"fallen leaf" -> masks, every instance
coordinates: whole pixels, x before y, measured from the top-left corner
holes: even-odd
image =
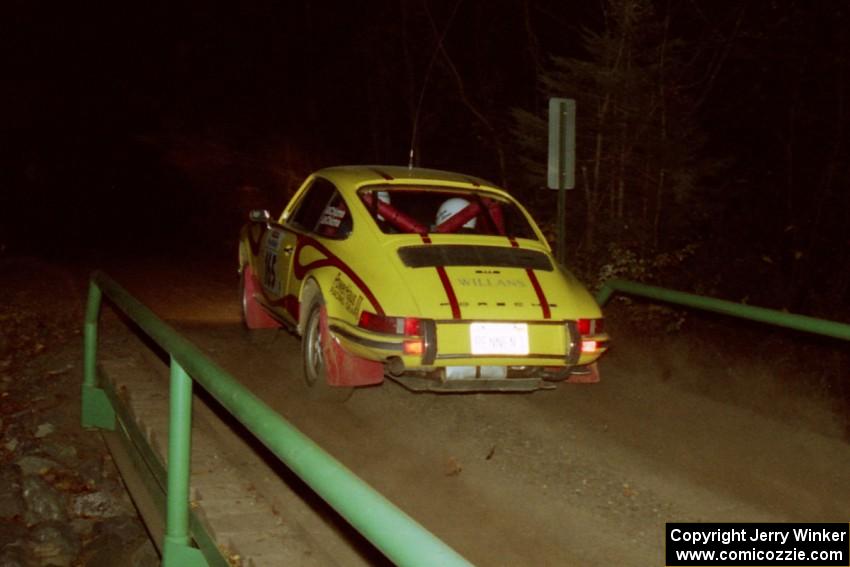
[[[449,457],[446,464],[445,473],[446,476],[454,476],[459,475],[463,468],[455,457]]]

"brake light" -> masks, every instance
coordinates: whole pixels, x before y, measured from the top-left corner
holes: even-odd
[[[404,318],[404,322],[403,326],[404,332],[403,334],[409,336],[416,336],[420,335],[420,320],[416,318]]]
[[[376,314],[363,310],[361,314],[358,324],[361,328],[379,333],[410,336],[417,336],[421,334],[420,320],[418,318],[390,317]]]
[[[396,334],[396,324],[394,319],[363,310],[359,320],[358,326],[365,329],[381,333],[392,334]]]
[[[578,332],[581,336],[600,334],[603,332],[604,326],[603,321],[605,320],[601,318],[599,319],[578,319],[576,323]]]

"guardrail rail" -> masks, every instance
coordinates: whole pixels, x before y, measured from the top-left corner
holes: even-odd
[[[189,494],[193,382],[197,382],[274,454],[390,560],[400,566],[464,566],[472,564],[380,494],[240,384],[235,379],[104,273],[96,272],[91,275],[84,327],[84,372],[82,388],[82,426],[115,431],[121,410],[117,398],[100,384],[97,362],[98,321],[104,296],[170,356],[169,424],[166,480],[160,488],[165,493],[151,496],[156,501],[165,499],[165,527],[162,539],[162,564],[166,567],[207,567],[211,565],[228,565],[227,561],[190,510]],[[150,453],[149,448],[142,447],[140,453]],[[119,434],[132,435],[119,427]]]
[[[755,321],[850,341],[850,325],[842,323],[771,309],[753,306],[669,289],[621,279],[612,279],[605,282],[596,295],[596,302],[603,307],[614,294],[620,293],[628,295],[643,297],[659,301]]]

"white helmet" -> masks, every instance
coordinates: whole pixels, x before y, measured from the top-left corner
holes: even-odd
[[[439,208],[436,217],[436,226],[440,225],[468,206],[470,203],[465,199],[456,197],[446,200]],[[476,218],[473,217],[462,226],[465,228],[475,229],[476,224]]]

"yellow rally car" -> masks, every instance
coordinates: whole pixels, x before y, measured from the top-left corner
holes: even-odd
[[[301,335],[306,383],[317,396],[338,396],[354,387],[381,383],[386,375],[412,390],[449,391],[519,391],[553,387],[552,381],[596,382],[599,378],[595,362],[609,344],[599,307],[583,286],[553,259],[550,248],[527,211],[506,192],[481,179],[445,171],[389,166],[348,166],[323,169],[308,177],[276,221],[264,210],[251,211],[251,221],[242,229],[239,250],[243,319],[248,328],[287,326]]]

